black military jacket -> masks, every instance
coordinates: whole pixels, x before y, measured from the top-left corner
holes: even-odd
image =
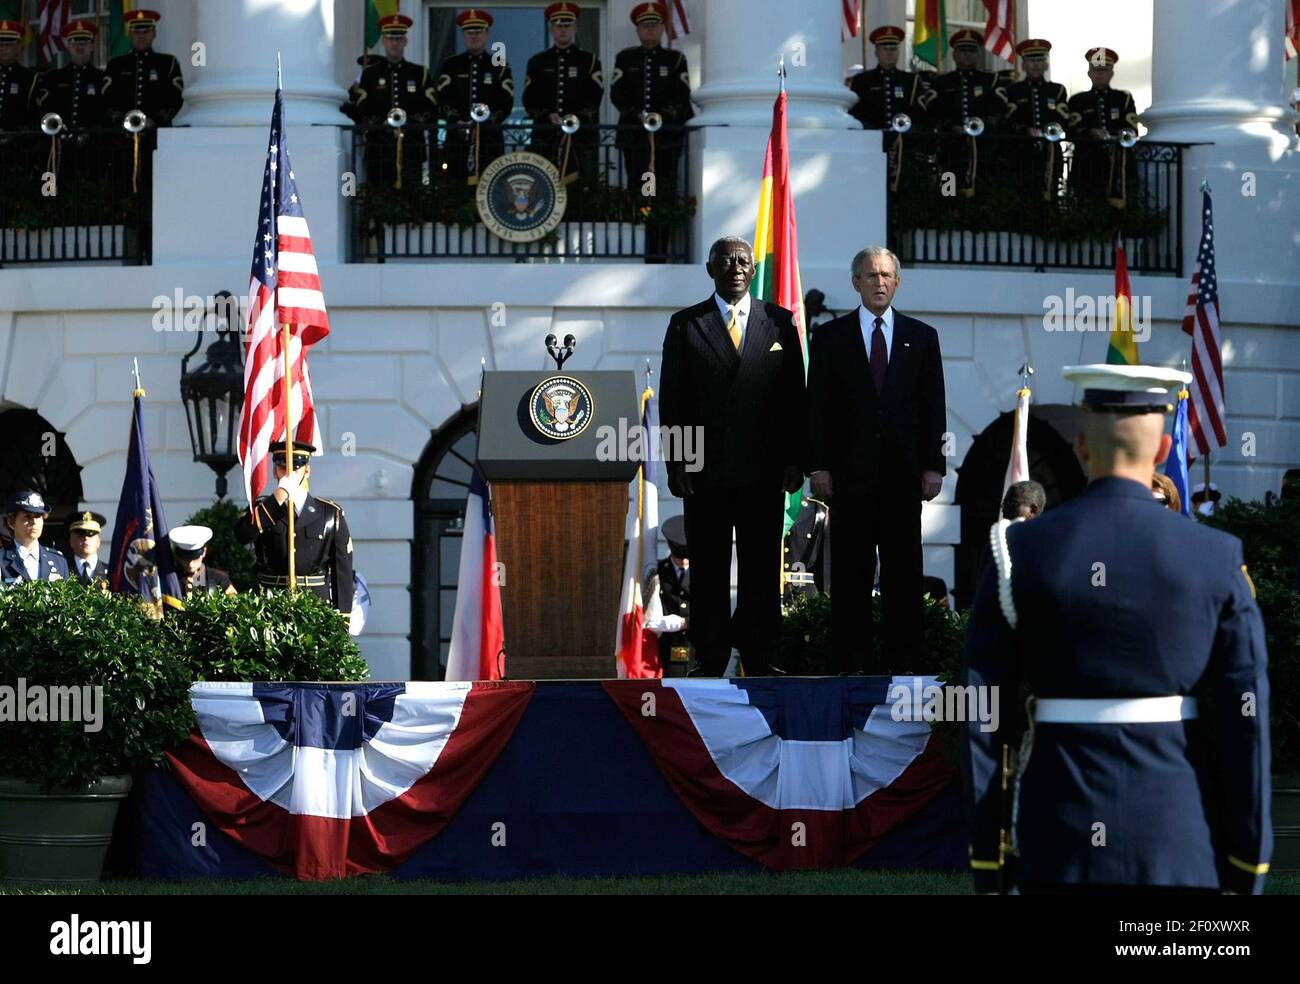
[[[38,77],[36,72],[25,66],[16,64],[8,66],[0,66],[0,130],[26,130],[32,127],[32,103]]]
[[[404,60],[395,63],[384,59],[372,63],[363,69],[357,82],[351,89],[350,116],[361,124],[382,123],[393,108],[406,110],[410,124],[429,124],[436,118],[438,109],[436,92],[428,71],[424,66]]]
[[[113,83],[109,100],[110,110],[116,120],[120,121],[129,110],[138,109],[145,113],[150,122],[158,126],[169,126],[183,104],[183,80],[178,61],[174,56],[150,50],[142,52],[133,52],[110,59],[106,70]]]
[[[447,58],[442,64],[437,83],[436,97],[443,117],[453,123],[471,122],[470,111],[474,103],[481,102],[487,105],[492,113],[488,122],[499,124],[507,118],[513,109],[515,88],[511,68],[507,65],[495,65],[488,49],[475,55],[463,52]]]
[[[543,124],[549,123],[549,113],[576,114],[584,124],[596,123],[604,90],[601,66],[597,55],[573,46],[563,49],[553,46],[531,57],[527,65],[523,96],[523,104],[530,117]]]
[[[81,66],[70,65],[42,73],[38,78],[35,97],[35,112],[39,117],[52,112],[59,114],[68,129],[105,127],[110,124],[109,101],[111,79],[107,73],[91,64]]]
[[[888,129],[895,114],[903,113],[910,115],[914,124],[922,119],[937,95],[921,75],[896,69],[887,70],[876,68],[857,74],[851,81],[850,87],[859,100],[849,111],[867,129]]]

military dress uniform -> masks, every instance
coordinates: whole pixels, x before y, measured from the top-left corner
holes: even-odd
[[[930,103],[930,117],[938,134],[939,173],[951,172],[956,175],[959,193],[966,197],[974,195],[981,156],[992,159],[988,163],[996,165],[996,153],[981,146],[978,138],[960,136],[952,132],[954,127],[961,127],[969,117],[982,119],[987,134],[996,133],[1008,109],[1005,91],[994,73],[975,69],[967,70],[956,69],[935,77],[932,83],[936,98]],[[984,40],[980,31],[964,29],[952,34],[949,45],[954,49],[965,47],[981,48]]]
[[[671,189],[677,185],[677,172],[682,144],[680,132],[665,129],[651,135],[643,127],[644,115],[653,112],[659,114],[665,127],[680,127],[693,117],[688,66],[685,54],[678,50],[639,45],[618,51],[611,81],[611,101],[618,110],[620,127],[616,142],[624,157],[628,187],[640,189],[644,173],[653,169],[659,189]],[[664,23],[666,12],[660,3],[644,3],[636,6],[631,13],[633,24]]]
[[[999,689],[1001,726],[989,732],[978,721],[967,724],[962,769],[973,834],[970,857],[977,891],[994,891],[1015,862],[1021,891],[1198,890],[1261,891],[1271,852],[1268,684],[1263,623],[1237,538],[1186,519],[1156,502],[1147,484],[1111,475],[1093,480],[1080,496],[1028,522],[1002,520],[992,530],[995,563],[985,569],[968,627],[963,685]],[[1066,377],[1084,388],[1083,403],[1092,412],[1167,412],[1170,386],[1190,380],[1189,373],[1149,367],[1084,366],[1065,368]],[[1020,744],[1008,734],[1007,719],[1022,705],[1028,731],[1023,753],[1008,752],[1005,781],[1003,746]]]
[[[1059,125],[1064,135],[1071,123],[1067,91],[1060,83],[1028,78],[1006,85],[1005,92],[1008,105],[1006,125],[1013,133],[1029,139],[1016,145],[1014,170],[1021,188],[1039,188],[1044,201],[1053,201],[1058,197],[1063,164],[1060,143],[1032,136],[1031,131],[1043,131],[1051,124]],[[1022,58],[1045,57],[1051,48],[1050,42],[1039,39],[1028,39],[1017,45],[1016,50]]]
[[[1067,101],[1071,120],[1068,134],[1075,145],[1070,184],[1075,194],[1086,199],[1104,198],[1114,207],[1126,207],[1129,192],[1135,181],[1131,150],[1120,146],[1117,139],[1124,128],[1137,132],[1138,122],[1134,99],[1130,92],[1106,86],[1077,93]],[[1093,48],[1085,54],[1089,62],[1113,66],[1119,58],[1113,50]],[[1088,132],[1095,129],[1106,131],[1107,139],[1100,142]]]
[[[15,63],[11,65],[0,65],[0,180],[10,193],[0,199],[0,227],[11,225],[5,214],[14,203],[37,196],[40,170],[36,165],[42,145],[49,141],[38,132],[33,114],[33,102],[38,74],[24,65]],[[23,36],[23,26],[19,21],[0,20],[0,41],[18,44]]]
[[[670,556],[648,565],[643,573],[643,597],[649,599],[657,591],[660,604],[660,614],[657,619],[647,621],[646,628],[656,633],[659,664],[663,677],[686,677],[691,669],[694,652],[689,633],[690,595],[690,568],[676,563],[674,558],[689,559],[684,517],[679,515],[667,519],[660,530],[670,547]]]
[[[15,63],[11,65],[0,65],[0,131],[14,131],[26,134],[30,132],[34,124],[32,117],[32,104],[38,73],[24,65]],[[0,40],[20,42],[23,35],[23,25],[16,21],[0,20]]]
[[[453,179],[476,183],[478,175],[491,163],[506,152],[502,126],[513,110],[515,90],[512,72],[508,64],[494,65],[492,53],[486,48],[478,53],[462,52],[447,58],[440,68],[436,94],[442,115],[448,124],[444,153],[448,172]],[[486,12],[471,8],[457,16],[457,24],[464,30],[489,30],[494,20]],[[470,109],[477,103],[486,105],[490,113],[488,120],[480,124],[473,122]]]
[[[336,502],[306,493],[294,516],[295,575],[298,588],[310,591],[342,613],[351,614],[354,591],[352,541],[342,507]],[[273,495],[259,498],[252,509],[237,520],[235,530],[237,541],[254,545],[259,584],[265,589],[282,590],[289,587],[288,569],[289,557],[288,510],[294,505],[292,496],[279,504]],[[295,444],[295,467],[308,463],[312,449],[307,445]],[[285,455],[283,442],[272,443],[272,454]]]
[[[850,89],[859,99],[849,112],[867,129],[885,130],[883,150],[887,153],[890,191],[898,191],[903,175],[913,173],[905,154],[905,145],[915,143],[891,129],[893,119],[900,114],[908,116],[917,130],[924,122],[936,94],[922,75],[895,68],[879,67],[856,74],[850,82]],[[886,24],[872,31],[868,39],[878,48],[897,49],[904,36],[904,29]],[[923,140],[915,146],[924,153],[925,144]]]
[[[27,581],[57,581],[69,577],[69,571],[66,558],[60,551],[37,541],[32,552],[30,569],[23,549],[14,538],[10,537],[0,541],[0,587],[8,587]],[[6,504],[5,512],[7,516],[20,511],[46,516],[51,512],[40,493],[28,489],[20,492]]]
[[[604,93],[602,69],[598,56],[573,45],[563,48],[553,46],[531,57],[528,61],[522,99],[524,107],[533,122],[531,149],[552,161],[562,173],[562,179],[566,184],[581,175],[585,184],[595,177],[599,139],[599,109]],[[563,23],[565,19],[576,20],[578,7],[571,3],[556,3],[545,9],[548,22]],[[551,124],[549,117],[553,112],[561,117],[573,113],[579,120],[579,129],[568,142],[557,124]]]
[[[42,73],[38,79],[33,102],[35,116],[39,119],[50,113],[59,114],[65,128],[56,138],[58,159],[55,169],[60,179],[70,178],[78,182],[108,178],[108,168],[102,152],[111,122],[109,107],[111,79],[105,71],[89,62],[83,65],[71,64]],[[66,27],[64,37],[68,40],[93,40],[96,30],[92,23],[75,20]],[[92,135],[91,130],[101,131]]]
[[[219,569],[201,562],[193,576],[189,572],[189,564],[203,557],[207,545],[213,535],[211,528],[199,525],[187,525],[170,529],[168,536],[175,561],[175,567],[183,598],[188,599],[196,595],[220,595],[237,593],[228,574]]]
[[[372,61],[363,68],[357,81],[350,90],[350,106],[344,111],[361,125],[374,128],[364,134],[366,183],[373,186],[399,187],[398,159],[400,146],[400,187],[421,186],[426,160],[430,168],[437,167],[436,126],[438,106],[434,82],[425,66],[402,59],[396,62],[385,58]],[[413,22],[411,18],[397,14],[380,18],[380,32],[393,36],[404,36]],[[406,126],[395,129],[384,125],[390,112],[399,108],[407,113]]]
[[[115,122],[120,124],[127,112],[137,109],[144,113],[152,127],[170,126],[183,104],[183,78],[177,57],[150,49],[135,51],[112,58],[105,69],[113,82],[109,106]],[[126,12],[124,20],[129,30],[153,28],[160,18],[155,11],[138,9]]]
[[[107,584],[109,576],[109,566],[96,555],[90,558],[85,558],[78,555],[74,545],[68,560],[70,573],[87,586],[102,583]],[[101,535],[107,521],[104,515],[91,511],[82,511],[69,525],[69,534],[83,532],[95,536]]]

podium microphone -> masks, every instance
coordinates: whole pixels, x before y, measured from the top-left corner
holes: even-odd
[[[566,360],[573,355],[577,342],[576,337],[571,334],[564,336],[564,348],[559,348],[557,336],[553,334],[548,334],[545,339],[545,344],[548,354],[555,360],[557,371],[561,371]]]

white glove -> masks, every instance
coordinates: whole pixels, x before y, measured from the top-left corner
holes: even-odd
[[[277,487],[284,490],[293,503],[295,514],[301,511],[307,494],[291,471],[279,480]]]
[[[685,619],[681,616],[672,613],[648,620],[644,627],[656,635],[681,631],[685,625]]]

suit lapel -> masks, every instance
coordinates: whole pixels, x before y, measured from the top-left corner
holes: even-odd
[[[897,384],[896,380],[903,375],[902,363],[912,357],[911,346],[913,335],[908,319],[895,311],[892,345],[886,369],[886,373],[881,398]]]
[[[758,365],[776,340],[775,323],[768,318],[760,302],[756,299],[751,301],[750,312],[746,323],[740,360],[742,369]]]
[[[701,335],[728,368],[734,369],[740,361],[740,357],[732,344],[721,314],[714,299],[711,296],[708,302],[709,310],[698,323]]]

